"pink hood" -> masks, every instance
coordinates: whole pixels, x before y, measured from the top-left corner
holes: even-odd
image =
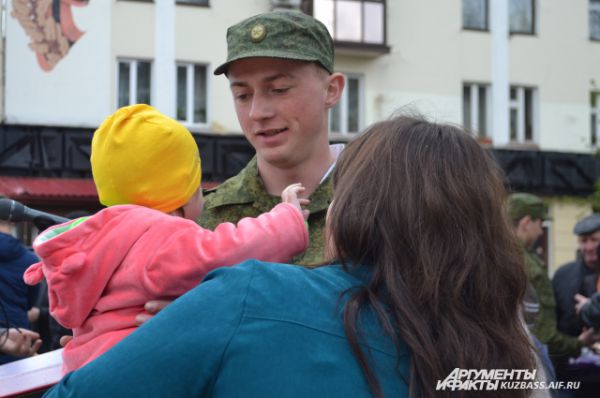
[[[24,276],[25,283],[32,285],[39,283],[45,275],[49,286],[49,304],[52,315],[66,328],[79,328],[88,317],[104,291],[114,272],[121,264],[141,235],[166,215],[155,211],[144,212],[144,217],[130,217],[127,213],[132,206],[116,206],[104,210],[84,221],[72,229],[65,230],[73,221],[47,229],[34,240],[33,248],[42,261],[29,267]],[[119,235],[115,237],[115,231],[120,231]],[[121,234],[125,229],[128,234]]]
[[[218,267],[233,265],[247,259],[254,258],[265,261],[285,262],[304,250],[308,243],[308,233],[301,212],[291,204],[282,203],[256,218],[244,218],[236,225],[229,223],[220,224],[214,231],[206,230],[189,220],[164,214],[155,210],[132,205],[112,206],[87,219],[79,219],[45,230],[34,242],[34,249],[42,261],[31,266],[23,276],[27,284],[36,284],[46,277],[48,284],[50,312],[62,326],[74,329],[74,337],[63,352],[63,372],[72,371],[100,355],[135,329],[135,316],[144,311],[144,305],[148,300],[161,298],[174,299],[196,286],[207,272]]]

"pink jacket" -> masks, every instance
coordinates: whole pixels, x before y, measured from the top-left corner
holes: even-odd
[[[220,266],[229,266],[250,258],[275,262],[285,262],[304,250],[308,243],[308,232],[301,212],[290,204],[283,203],[256,218],[244,218],[236,225],[229,223],[220,224],[214,231],[205,230],[192,221],[168,215],[148,208],[130,205],[114,206],[105,209],[73,228],[63,232],[67,223],[45,230],[34,242],[34,249],[42,261],[29,267],[24,276],[27,284],[38,284],[45,276],[48,283],[50,312],[63,326],[73,329],[74,338],[63,350],[63,373],[77,369],[103,353],[135,329],[134,319],[143,309],[145,303],[153,299],[178,297],[198,284],[207,272]]]

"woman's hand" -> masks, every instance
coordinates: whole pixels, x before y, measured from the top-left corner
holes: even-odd
[[[144,307],[147,313],[141,313],[136,316],[135,322],[138,326],[142,324],[150,319],[159,312],[169,305],[173,301],[163,300],[153,300],[147,302]]]

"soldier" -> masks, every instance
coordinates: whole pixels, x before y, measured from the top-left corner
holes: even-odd
[[[294,258],[291,263],[312,267],[324,264],[324,232],[326,212],[332,197],[332,183],[330,175],[338,156],[343,149],[342,145],[328,145],[329,111],[340,99],[345,83],[344,75],[333,71],[334,47],[332,38],[324,25],[309,15],[294,11],[275,11],[253,16],[230,27],[227,32],[228,55],[226,62],[215,69],[215,75],[225,74],[229,81],[238,120],[245,136],[256,151],[256,155],[239,174],[229,179],[215,189],[206,192],[203,214],[198,221],[204,228],[211,229],[223,222],[235,222],[244,217],[254,217],[271,208],[287,185],[299,182],[305,187],[303,198],[309,198],[309,244],[304,253]],[[155,300],[147,303],[145,307],[150,314],[155,314],[171,302]],[[141,313],[137,318],[138,324],[146,321],[151,315]]]
[[[228,54],[226,62],[214,70],[215,75],[225,74],[229,80],[237,116],[244,134],[256,151],[256,155],[240,173],[206,194],[204,212],[198,223],[210,229],[225,221],[236,222],[243,217],[253,217],[276,204],[283,188],[291,183],[300,182],[306,187],[305,197],[310,197],[310,216],[308,220],[310,240],[309,249],[294,259],[294,263],[306,266],[315,266],[323,263],[323,233],[326,213],[332,194],[330,173],[341,150],[341,145],[328,145],[328,112],[338,101],[344,87],[344,76],[333,72],[334,47],[332,39],[323,23],[301,12],[283,11],[256,15],[230,27],[227,32]]]
[[[558,331],[556,317],[556,303],[552,286],[545,267],[539,256],[532,251],[532,245],[543,235],[542,224],[543,220],[547,218],[547,208],[537,196],[525,193],[515,193],[510,196],[508,212],[513,224],[516,236],[523,243],[524,262],[529,281],[535,290],[539,301],[539,312],[531,331],[542,343],[547,345],[550,356],[553,362],[566,357],[578,357],[582,347],[591,343],[591,334],[582,334],[577,338],[569,336]]]

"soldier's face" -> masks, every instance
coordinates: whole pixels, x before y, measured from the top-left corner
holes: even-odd
[[[203,202],[202,188],[200,186],[194,195],[193,195],[187,203],[183,205],[183,215],[185,218],[196,222],[202,213],[204,203]]]
[[[596,262],[598,261],[597,253],[597,249],[600,244],[600,230],[595,232],[587,235],[578,236],[578,242],[580,251],[582,255],[584,261],[587,266],[592,267],[596,266]]]
[[[533,245],[543,234],[542,219],[529,219],[529,221],[525,227],[526,237],[525,242],[527,246]]]
[[[265,162],[283,168],[294,167],[308,161],[323,145],[328,146],[328,110],[338,100],[332,101],[328,88],[330,76],[313,63],[295,61],[272,58],[250,58],[233,62],[229,67],[227,74],[233,96],[236,113],[243,132],[256,151],[259,162]]]

